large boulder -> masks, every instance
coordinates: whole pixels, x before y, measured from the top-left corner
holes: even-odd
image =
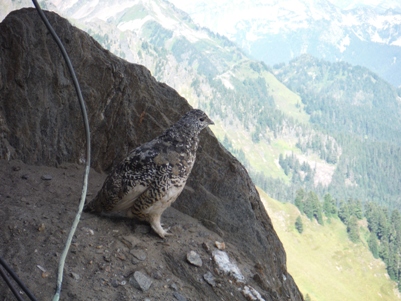
[[[85,160],[85,134],[81,113],[69,72],[58,48],[34,9],[24,9],[10,13],[0,25],[0,155],[2,159],[18,159],[27,164],[52,166],[56,167],[67,162],[83,164]],[[46,13],[69,54],[80,84],[86,104],[91,132],[92,156],[92,167],[99,171],[108,171],[133,148],[155,137],[179,119],[181,115],[190,109],[188,102],[167,85],[156,81],[145,67],[124,61],[103,48],[86,33],[72,26],[68,21],[54,13]],[[286,256],[283,247],[261,202],[259,195],[246,170],[217,140],[210,130],[204,130],[201,136],[197,159],[186,188],[174,205],[176,209],[200,221],[209,229],[223,237],[225,241],[235,246],[261,270],[257,278],[261,288],[267,291],[272,300],[302,300],[302,296],[286,268]]]

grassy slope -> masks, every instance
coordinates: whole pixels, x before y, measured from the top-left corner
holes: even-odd
[[[363,243],[353,244],[348,240],[344,224],[336,218],[330,224],[326,222],[325,226],[320,226],[315,222],[311,222],[303,215],[304,232],[299,235],[294,226],[294,222],[299,213],[298,209],[291,204],[284,204],[272,199],[263,191],[259,190],[263,202],[278,235],[283,244],[287,254],[287,267],[304,296],[308,293],[313,301],[340,301],[397,300],[401,299],[397,292],[395,283],[388,278],[384,264],[381,260],[374,259],[370,252]]]

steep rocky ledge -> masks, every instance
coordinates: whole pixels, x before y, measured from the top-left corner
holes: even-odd
[[[243,166],[220,145],[210,130],[202,132],[197,160],[186,188],[172,208],[167,211],[164,222],[172,227],[173,236],[163,241],[151,232],[147,233],[147,225],[121,218],[103,218],[85,214],[67,262],[66,272],[72,277],[68,277],[62,293],[77,300],[127,300],[148,298],[154,300],[263,300],[302,300],[302,296],[286,268],[286,255],[254,186]],[[0,252],[41,299],[50,298],[55,285],[56,264],[79,199],[85,143],[81,114],[69,74],[58,48],[34,9],[23,9],[11,13],[0,25],[0,153],[2,169],[0,191],[2,207],[0,211]],[[53,13],[46,13],[70,56],[82,89],[88,112],[92,138],[92,172],[88,193],[95,194],[104,178],[104,174],[132,148],[155,137],[179,118],[190,106],[177,92],[165,84],[157,82],[145,67],[128,63],[104,49],[86,33],[70,25],[68,21]],[[224,272],[216,256],[215,240],[226,242],[225,251],[231,261],[235,261],[244,278],[237,278],[234,272]],[[186,257],[192,249],[204,261],[201,267],[188,262]],[[141,276],[153,283],[149,289],[138,289]],[[0,289],[8,294],[2,282]]]

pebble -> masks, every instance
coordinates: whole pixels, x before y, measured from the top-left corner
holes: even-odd
[[[217,241],[216,240],[215,245],[219,250],[225,250],[226,247],[224,242],[221,242]]]
[[[48,174],[45,174],[41,176],[41,179],[47,181],[52,180],[53,177],[52,176]]]
[[[77,273],[71,272],[70,271],[70,275],[73,279],[78,280],[80,279],[80,277]]]
[[[27,180],[29,177],[29,175],[25,174],[21,176],[22,179]]]
[[[253,287],[249,286],[245,286],[242,291],[243,295],[245,296],[247,300],[256,301],[265,301],[264,297],[263,299],[259,292],[254,289]]]
[[[46,271],[41,273],[43,274],[41,275],[43,279],[44,278],[48,278],[50,275],[50,273]]]
[[[187,253],[187,258],[188,262],[189,262],[193,265],[200,267],[202,266],[202,260],[199,255],[195,251],[191,251]]]
[[[207,251],[208,252],[212,251],[211,250],[210,246],[205,242],[203,242],[202,245],[203,249]]]
[[[129,279],[129,283],[136,288],[141,290],[143,291],[145,291],[149,290],[149,289],[152,284],[152,280],[140,271],[136,271],[133,276]]]
[[[221,270],[225,275],[229,275],[234,277],[238,282],[242,282],[244,279],[244,277],[236,264],[231,262],[229,258],[227,253],[224,251],[216,250],[212,252],[213,259],[217,265],[220,271]]]
[[[163,277],[162,273],[158,270],[153,270],[151,273],[151,275],[154,279],[159,280],[163,279]]]
[[[94,235],[94,230],[91,229],[87,227],[83,227],[80,229],[88,235]]]
[[[131,255],[133,255],[133,259],[132,257],[131,261],[133,264],[137,264],[147,259],[147,253],[144,251],[140,249],[132,249],[130,252]]]
[[[104,261],[109,262],[111,261],[111,259],[110,255],[104,255],[103,257]]]
[[[118,287],[120,284],[118,280],[116,279],[112,279],[111,281],[111,285],[114,287]]]
[[[173,294],[174,298],[178,300],[179,301],[187,301],[187,299],[179,293],[178,292],[174,292]]]
[[[142,241],[132,235],[128,235],[120,238],[121,242],[125,244],[127,246],[131,248],[135,247],[137,245]]]
[[[45,224],[43,223],[39,225],[38,230],[39,232],[43,232],[45,229]]]
[[[113,287],[124,286],[128,283],[127,282],[126,280],[119,281],[118,279],[112,279],[111,282],[110,282]]]
[[[176,283],[172,283],[170,286],[170,288],[174,290],[174,291],[178,291],[178,287]]]
[[[203,275],[204,280],[210,285],[214,287],[216,285],[215,278],[211,272],[209,270],[207,273]]]

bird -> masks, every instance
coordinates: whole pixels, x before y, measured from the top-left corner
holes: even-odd
[[[102,187],[97,194],[84,208],[84,212],[101,213],[125,212],[126,216],[148,222],[153,230],[162,238],[171,234],[162,227],[161,220],[162,213],[175,201],[182,191],[194,165],[199,142],[199,134],[204,128],[215,123],[201,110],[193,109],[186,113],[174,124],[160,135],[152,140],[139,146],[131,151],[126,158],[119,163],[106,178]]]

